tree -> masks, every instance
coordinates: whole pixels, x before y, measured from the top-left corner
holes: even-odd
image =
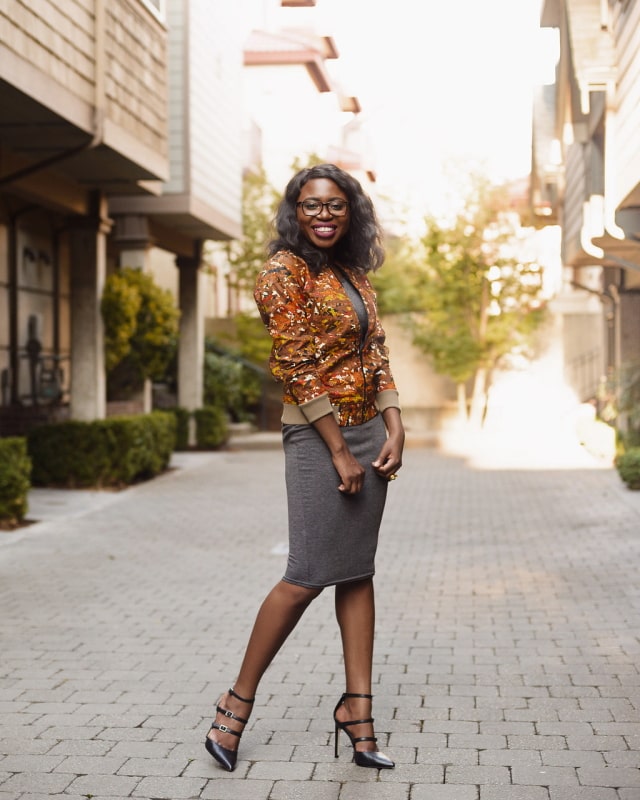
[[[251,293],[258,273],[264,264],[266,255],[266,245],[272,237],[272,222],[281,196],[269,181],[263,168],[256,171],[247,171],[244,176],[243,185],[242,218],[242,236],[225,244],[224,248],[230,269],[228,280],[231,287],[242,292]]]
[[[542,270],[537,263],[524,261],[518,257],[517,223],[508,211],[508,204],[503,190],[490,186],[484,179],[476,179],[464,206],[450,223],[442,222],[431,214],[425,218],[426,231],[416,245],[407,245],[391,253],[391,265],[397,266],[399,251],[403,262],[401,282],[393,290],[380,281],[381,309],[402,311],[415,345],[430,357],[436,372],[450,377],[457,384],[460,415],[467,419],[466,384],[473,379],[470,419],[476,426],[481,424],[486,405],[486,392],[492,371],[515,352],[527,353],[533,333],[546,316],[541,298]],[[395,278],[399,277],[401,271],[394,269]]]
[[[108,393],[110,399],[130,395],[139,390],[145,379],[157,379],[162,378],[175,353],[178,331],[179,310],[175,306],[171,293],[156,285],[151,276],[137,269],[123,268],[107,277],[101,300],[101,311],[105,328],[105,361],[107,373]]]
[[[229,287],[240,295],[253,299],[253,291],[258,272],[263,268],[267,255],[267,245],[274,235],[273,220],[282,195],[270,182],[264,169],[246,170],[243,181],[242,236],[222,245],[211,243],[212,252],[222,252],[228,266],[227,282]],[[255,363],[264,364],[268,359],[271,348],[271,340],[251,301],[251,312],[238,312],[235,316],[235,332],[229,337],[219,336],[228,349]],[[306,166],[322,163],[320,158],[312,153],[305,160],[295,159],[291,168],[292,175]]]

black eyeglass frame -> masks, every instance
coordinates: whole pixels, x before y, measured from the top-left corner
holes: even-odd
[[[305,216],[312,217],[319,216],[324,208],[325,206],[332,216],[339,217],[346,215],[349,205],[349,201],[336,198],[327,202],[323,202],[309,198],[303,201],[297,201],[296,206],[302,207],[302,211]],[[320,207],[316,213],[307,213],[303,205],[310,202],[318,204]],[[331,210],[331,205],[338,203],[342,205],[343,209],[337,213]]]

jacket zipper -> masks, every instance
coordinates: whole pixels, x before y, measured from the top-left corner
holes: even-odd
[[[359,333],[359,339],[358,352],[362,377],[363,393],[361,404],[361,424],[365,422],[366,399],[366,378],[363,355],[364,347],[368,330],[364,330],[352,299],[346,285],[352,288],[354,292],[358,294],[368,322],[368,313],[365,301],[358,289],[338,267],[333,272],[341,283],[347,297],[352,306],[357,322]]]

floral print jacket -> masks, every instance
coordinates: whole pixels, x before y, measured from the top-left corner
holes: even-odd
[[[337,273],[327,267],[315,276],[302,259],[287,251],[280,251],[271,257],[257,277],[254,295],[261,317],[272,338],[270,366],[274,378],[283,384],[283,423],[308,424],[333,411],[340,427],[365,423],[387,407],[399,407],[397,390],[390,370],[384,332],[377,316],[374,291],[366,275],[354,272],[348,272],[348,279],[361,296],[368,319],[366,331],[362,331],[359,316]]]

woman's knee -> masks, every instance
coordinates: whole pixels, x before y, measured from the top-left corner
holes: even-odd
[[[279,585],[280,590],[290,604],[304,608],[310,604],[322,591],[321,589],[306,587],[290,583],[283,580]]]

